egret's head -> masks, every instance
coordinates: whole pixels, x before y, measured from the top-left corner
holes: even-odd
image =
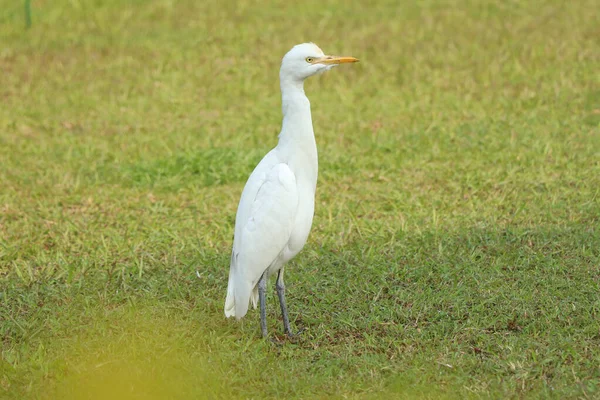
[[[325,55],[321,49],[316,45],[312,43],[303,43],[295,46],[283,57],[281,66],[280,77],[283,79],[303,80],[311,76],[328,70],[342,63],[352,63],[360,61],[353,57],[345,57]]]

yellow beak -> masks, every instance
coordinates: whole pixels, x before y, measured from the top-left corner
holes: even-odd
[[[357,58],[345,56],[324,56],[313,61],[313,64],[321,64],[330,65],[335,64],[352,63],[360,61]]]

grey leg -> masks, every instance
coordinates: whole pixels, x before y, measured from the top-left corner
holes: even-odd
[[[260,308],[260,320],[262,335],[263,339],[267,337],[266,311],[266,299],[267,277],[267,271],[265,271],[261,277],[258,283],[258,287]]]
[[[284,327],[284,333],[289,336],[293,335],[292,334],[289,321],[285,299],[285,287],[283,279],[283,268],[279,270],[279,271],[276,283],[276,289],[279,299],[283,319]]]

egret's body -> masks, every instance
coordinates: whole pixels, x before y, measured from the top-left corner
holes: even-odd
[[[250,176],[243,190],[237,213],[227,295],[224,312],[227,317],[242,318],[247,312],[250,301],[255,307],[260,300],[262,334],[266,336],[265,292],[268,277],[278,273],[277,288],[284,321],[285,333],[291,334],[285,303],[283,275],[284,264],[295,256],[305,245],[311,228],[314,211],[314,202],[318,171],[318,157],[311,116],[310,103],[304,92],[304,79],[341,63],[358,61],[354,58],[325,56],[317,46],[310,42],[295,47],[283,57],[280,74],[282,101],[283,121],[278,143],[260,162]]]

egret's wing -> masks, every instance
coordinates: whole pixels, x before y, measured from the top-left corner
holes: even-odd
[[[235,308],[235,317],[240,318],[246,313],[251,292],[264,272],[282,252],[290,239],[298,204],[298,195],[295,176],[287,164],[279,163],[274,165],[262,175],[264,177],[254,197],[250,196],[243,196],[239,208],[247,210],[243,218],[236,219],[236,227],[230,274],[232,279]]]
[[[245,185],[241,195],[236,214],[235,227],[235,234],[233,246],[235,250],[237,239],[241,237],[241,231],[249,217],[250,217],[253,205],[258,193],[258,191],[265,182],[268,175],[275,165],[280,164],[275,148],[265,155],[265,156],[255,168],[249,177]]]

